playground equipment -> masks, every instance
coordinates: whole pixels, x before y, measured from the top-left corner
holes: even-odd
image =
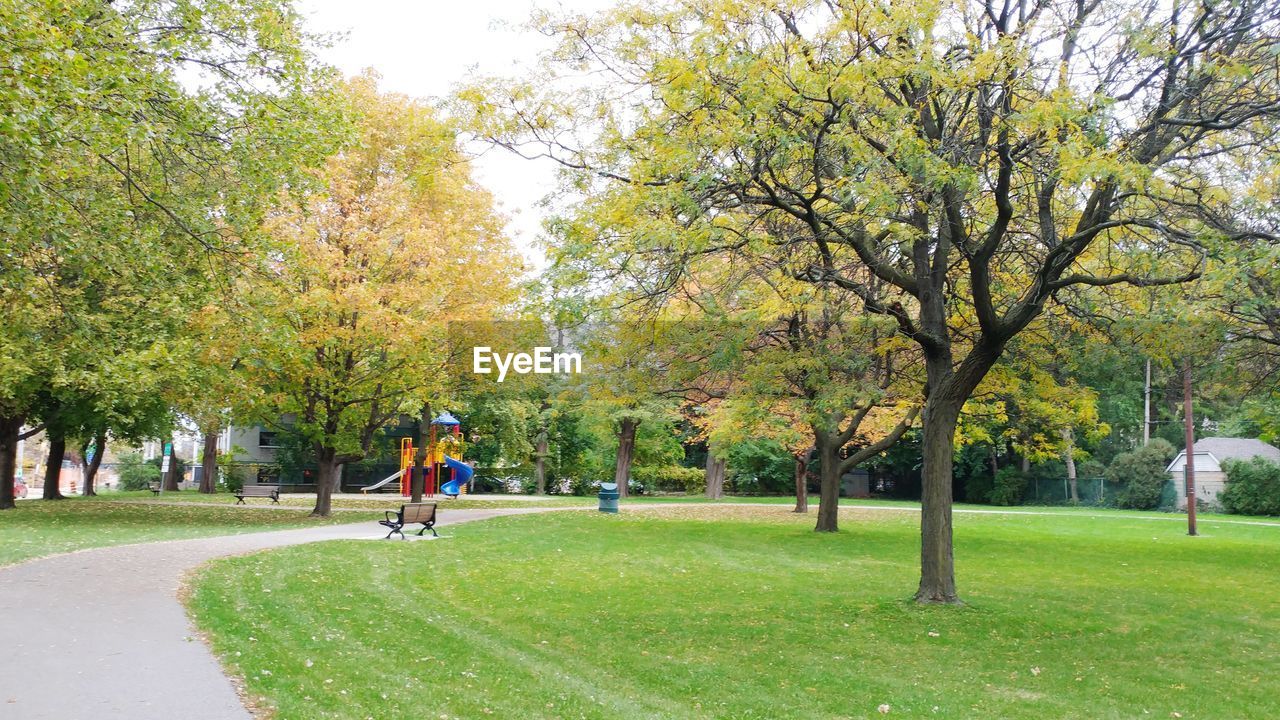
[[[427,473],[423,489],[426,496],[433,497],[437,491],[449,497],[456,497],[465,493],[475,470],[458,458],[462,455],[462,441],[459,421],[449,413],[445,412],[430,421],[425,464]],[[406,497],[411,495],[411,481],[416,452],[412,438],[401,438],[400,455],[400,470],[377,483],[361,488],[364,493],[382,488],[399,478],[401,494]],[[445,480],[445,470],[449,471],[449,478]],[[450,452],[458,457],[449,456]]]
[[[474,473],[473,469],[465,463],[446,455],[444,459],[445,465],[453,471],[453,479],[441,484],[441,493],[449,497],[455,497],[466,492],[469,482]]]
[[[370,491],[380,489],[393,481],[401,478],[404,472],[403,468],[398,470],[382,480],[374,484],[361,488],[361,492],[366,494]]]
[[[449,456],[446,452],[452,452],[460,457],[462,453],[462,440],[459,421],[447,411],[432,420],[429,428],[427,494],[432,495],[438,485],[441,493],[449,497],[457,497],[466,492],[467,486],[474,472],[472,468],[457,458]],[[447,468],[453,476],[447,481],[443,481],[443,473]]]

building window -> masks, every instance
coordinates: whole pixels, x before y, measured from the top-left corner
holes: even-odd
[[[276,448],[280,447],[277,438],[277,432],[265,430],[260,430],[259,435],[258,446],[261,448]]]

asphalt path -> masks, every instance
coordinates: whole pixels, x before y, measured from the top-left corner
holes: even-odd
[[[209,648],[200,640],[178,597],[186,574],[212,559],[273,548],[327,540],[382,540],[385,533],[373,520],[360,523],[97,548],[38,559],[0,569],[0,605],[6,617],[0,624],[0,718],[19,720],[250,720],[252,716]],[[437,527],[508,515],[547,511],[535,508],[442,510]]]

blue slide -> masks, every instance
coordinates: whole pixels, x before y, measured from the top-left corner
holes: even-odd
[[[441,485],[440,492],[445,495],[451,497],[456,497],[459,495],[461,486],[467,484],[475,472],[471,467],[461,461],[446,455],[444,457],[446,465],[454,471],[452,480],[446,482]]]

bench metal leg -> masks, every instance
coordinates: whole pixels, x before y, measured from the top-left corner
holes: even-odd
[[[421,537],[428,529],[432,532],[434,537],[438,537],[438,534],[432,525],[426,525],[416,534]]]

